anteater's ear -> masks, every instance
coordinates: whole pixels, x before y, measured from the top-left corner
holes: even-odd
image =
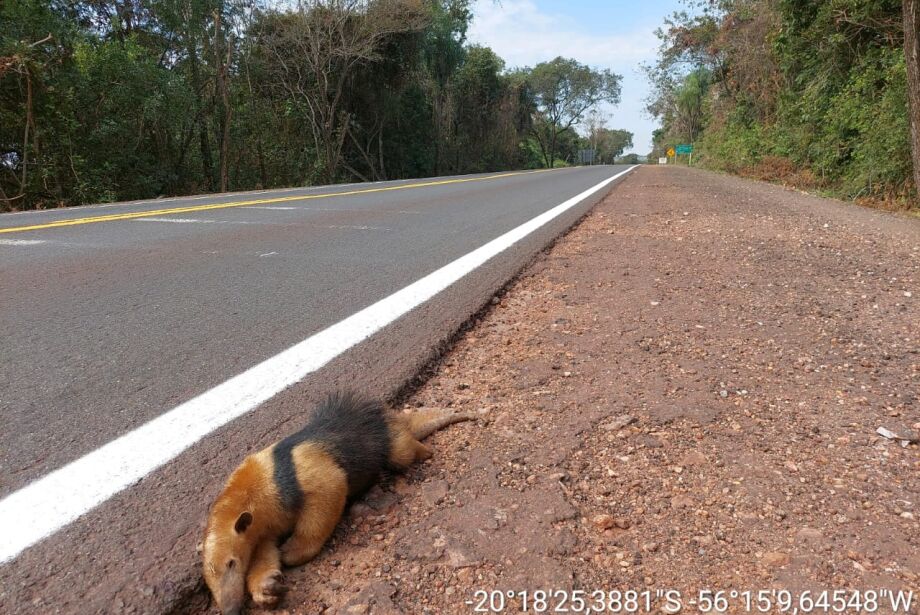
[[[240,534],[246,531],[247,528],[249,527],[253,520],[253,515],[247,511],[240,514],[234,526],[236,533]]]

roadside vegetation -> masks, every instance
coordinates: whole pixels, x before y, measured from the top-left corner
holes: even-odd
[[[920,183],[920,73],[917,63],[920,2],[913,0],[717,0],[688,3],[688,11],[674,14],[658,32],[661,44],[656,64],[645,68],[654,89],[647,109],[663,123],[655,136],[655,156],[663,156],[669,147],[683,143],[694,144],[693,161],[707,167],[823,191],[838,196],[894,208],[919,207],[916,188]]]
[[[593,143],[603,161],[610,162],[631,145],[631,133],[609,129],[597,114],[582,137],[575,130],[601,102],[616,104],[620,98],[620,76],[561,57],[527,69],[506,70],[503,60],[488,48],[467,44],[466,33],[472,17],[468,0],[304,0],[297,3],[254,0],[6,0],[0,4],[0,209],[23,209],[193,193],[402,178],[565,165],[577,162],[578,152]]]

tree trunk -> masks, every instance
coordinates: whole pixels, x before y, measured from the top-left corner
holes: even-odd
[[[215,44],[216,78],[222,109],[220,120],[221,133],[220,137],[219,168],[219,192],[226,192],[228,188],[228,177],[230,128],[232,117],[232,109],[229,99],[228,74],[228,67],[231,57],[229,42],[224,38],[220,10],[214,10],[215,34]],[[226,58],[223,52],[226,46]]]
[[[920,202],[920,31],[920,0],[903,0],[903,15],[905,39],[905,48],[910,124],[914,183],[918,202]]]
[[[260,188],[264,189],[268,188],[268,177],[262,143],[261,136],[257,142],[257,150],[261,183]]]
[[[29,131],[33,121],[32,116],[33,111],[32,98],[32,85],[31,76],[28,68],[25,69],[26,87],[26,115],[24,131],[22,161],[21,159],[22,168],[21,193],[25,194],[27,190],[27,179],[29,144]]]
[[[189,60],[192,79],[192,86],[196,94],[198,109],[196,121],[198,125],[199,141],[199,146],[202,162],[202,174],[205,179],[206,191],[213,191],[213,165],[207,127],[205,102],[202,98],[202,88],[195,40],[189,37],[188,46]]]
[[[541,135],[539,130],[535,128],[531,128],[531,133],[535,137],[540,148],[542,158],[543,158],[544,163],[548,168],[547,148],[544,139],[543,135]]]
[[[203,175],[205,179],[207,192],[213,191],[214,182],[213,181],[213,164],[209,139],[206,125],[204,119],[199,119],[199,145],[202,158]]]
[[[552,128],[552,135],[550,147],[549,152],[548,168],[554,168],[557,134],[555,124]]]

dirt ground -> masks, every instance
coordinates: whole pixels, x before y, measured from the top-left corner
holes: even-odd
[[[920,456],[916,442],[905,445],[876,433],[880,426],[908,439],[920,434],[920,221],[814,197],[770,185],[681,168],[643,167],[624,180],[585,220],[529,268],[446,355],[427,382],[407,401],[406,408],[443,407],[480,412],[482,421],[453,426],[429,439],[436,456],[402,476],[390,478],[353,507],[326,550],[310,565],[286,572],[291,588],[280,613],[474,613],[478,591],[650,590],[653,612],[663,608],[658,590],[678,590],[688,613],[699,590],[787,590],[798,596],[805,590],[914,590],[912,613],[920,613]],[[746,612],[741,599],[727,595],[729,612]],[[520,595],[499,612],[521,612]]]

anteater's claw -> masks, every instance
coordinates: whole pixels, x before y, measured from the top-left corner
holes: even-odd
[[[253,595],[253,601],[258,605],[264,607],[270,607],[275,606],[287,590],[284,580],[282,572],[277,569],[265,577],[261,582],[259,586],[259,590]]]

